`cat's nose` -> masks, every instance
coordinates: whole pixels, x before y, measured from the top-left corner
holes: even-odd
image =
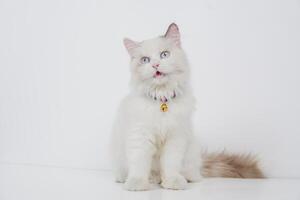
[[[160,66],[159,65],[157,62],[157,64],[153,64],[152,67],[156,69]]]

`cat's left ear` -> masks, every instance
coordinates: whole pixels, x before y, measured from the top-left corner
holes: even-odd
[[[178,26],[175,23],[171,23],[173,24],[170,24],[167,31],[164,36],[167,38],[171,39],[176,45],[176,46],[180,47],[181,45],[180,38],[180,34]]]
[[[135,48],[139,47],[139,46],[138,42],[136,42],[130,39],[126,38],[124,38],[123,41],[124,45],[126,48],[129,54],[132,56],[132,53]]]

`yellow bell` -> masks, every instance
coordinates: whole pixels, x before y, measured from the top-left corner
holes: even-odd
[[[166,103],[162,103],[160,107],[161,111],[164,112],[168,111],[168,107]]]

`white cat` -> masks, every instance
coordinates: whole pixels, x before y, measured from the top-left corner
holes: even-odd
[[[192,116],[194,110],[195,102],[190,86],[189,79],[189,66],[184,52],[181,47],[180,35],[179,30],[176,24],[172,23],[168,28],[167,32],[162,36],[140,42],[136,42],[129,39],[124,39],[124,44],[128,51],[131,58],[131,92],[121,103],[116,120],[113,127],[112,140],[113,166],[117,182],[125,182],[125,188],[128,190],[145,190],[149,189],[149,183],[161,183],[162,187],[170,189],[185,189],[188,181],[192,182],[201,180],[201,164],[205,165],[202,174],[205,176],[226,176],[235,177],[235,174],[227,174],[228,170],[235,172],[239,168],[228,161],[231,159],[256,167],[256,161],[244,156],[239,157],[223,154],[225,153],[218,154],[208,157],[202,162],[201,155],[199,147],[196,143],[193,133]],[[233,169],[226,169],[229,167],[233,167]]]

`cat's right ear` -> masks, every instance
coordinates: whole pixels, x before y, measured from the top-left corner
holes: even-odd
[[[170,24],[166,33],[165,32],[165,37],[171,39],[179,48],[181,45],[180,38],[180,34],[178,26],[174,23]]]
[[[139,47],[139,46],[138,42],[136,42],[130,39],[126,38],[124,38],[123,41],[124,45],[126,48],[129,54],[132,56],[133,51],[135,48]]]

